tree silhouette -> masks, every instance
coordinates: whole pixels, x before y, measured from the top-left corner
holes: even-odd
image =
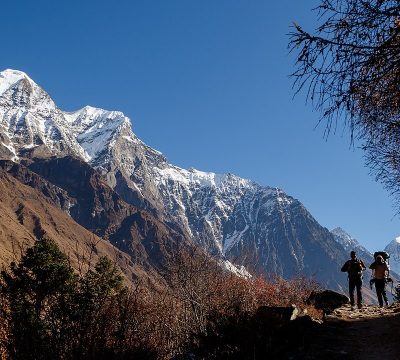
[[[49,354],[59,354],[62,350],[66,335],[66,329],[63,325],[69,323],[69,316],[72,296],[77,282],[77,278],[69,264],[66,256],[61,252],[53,241],[45,238],[37,242],[33,247],[28,249],[19,264],[12,263],[9,271],[2,271],[3,286],[2,291],[7,294],[9,300],[11,317],[11,329],[13,342],[12,357],[16,359],[42,359],[49,358]]]
[[[316,10],[318,14],[319,24],[314,33],[307,32],[299,25],[295,24],[290,36],[289,49],[297,54],[295,68],[292,75],[296,92],[305,89],[307,98],[322,115],[322,120],[326,126],[326,135],[335,130],[340,119],[344,119],[344,124],[350,129],[351,139],[359,138],[366,155],[366,162],[377,179],[394,195],[396,200],[400,200],[400,51],[400,2],[392,0],[322,0]]]

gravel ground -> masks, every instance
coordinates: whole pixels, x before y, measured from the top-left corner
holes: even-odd
[[[368,305],[360,309],[351,310],[349,305],[344,306],[336,310],[331,314],[326,316],[325,321],[309,346],[305,354],[293,357],[296,359],[327,359],[334,360],[338,359],[347,360],[371,360],[375,359],[384,360],[400,360],[400,304],[396,304],[381,308],[377,306]]]

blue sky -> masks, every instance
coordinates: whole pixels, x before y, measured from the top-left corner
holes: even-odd
[[[294,99],[288,74],[293,70],[293,57],[287,54],[289,25],[295,20],[309,29],[315,27],[316,14],[310,11],[318,2],[306,0],[263,1],[259,0],[146,0],[84,1],[16,0],[2,3],[0,69],[11,68],[25,71],[48,92],[63,110],[75,110],[88,104],[112,110],[121,110],[132,119],[134,132],[149,145],[164,153],[170,162],[182,167],[217,172],[230,172],[266,185],[277,186],[302,202],[322,225],[330,229],[341,226],[370,250],[380,249],[400,233],[399,221],[387,192],[369,175],[360,151],[351,147],[349,134],[340,126],[335,134],[324,140],[322,126],[315,129],[319,117],[300,95]]]

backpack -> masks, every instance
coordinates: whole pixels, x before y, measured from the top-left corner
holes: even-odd
[[[354,279],[354,280],[363,278],[362,277],[362,271],[363,269],[362,264],[360,260],[356,259],[357,260],[349,260],[347,268],[348,275],[349,279]]]
[[[386,262],[389,263],[390,255],[390,254],[384,251],[379,251],[374,253],[374,257],[375,261],[377,257],[379,255],[381,255]]]

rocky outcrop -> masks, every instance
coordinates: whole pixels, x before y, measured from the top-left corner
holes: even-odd
[[[307,304],[312,305],[317,309],[323,310],[327,314],[344,305],[349,303],[349,298],[343,294],[330,290],[325,290],[321,291],[313,291],[310,295],[307,300]]]
[[[143,267],[134,263],[130,257],[108,242],[98,237],[78,224],[64,211],[56,204],[52,203],[52,195],[46,197],[39,190],[24,184],[5,170],[3,162],[0,171],[0,262],[3,266],[8,266],[11,261],[16,261],[28,247],[32,246],[35,241],[45,236],[55,241],[63,252],[69,257],[72,265],[78,271],[85,271],[90,265],[95,263],[101,256],[106,256],[116,261],[130,281],[139,278],[146,280],[153,281],[157,275],[153,271],[145,272]],[[21,168],[18,176],[22,176],[23,171]],[[33,174],[25,178],[34,178]]]
[[[299,309],[295,305],[284,307],[286,306],[277,306],[262,306],[258,308],[254,316],[259,320],[266,323],[273,322],[278,324],[283,325],[290,321],[295,320],[299,314]]]

